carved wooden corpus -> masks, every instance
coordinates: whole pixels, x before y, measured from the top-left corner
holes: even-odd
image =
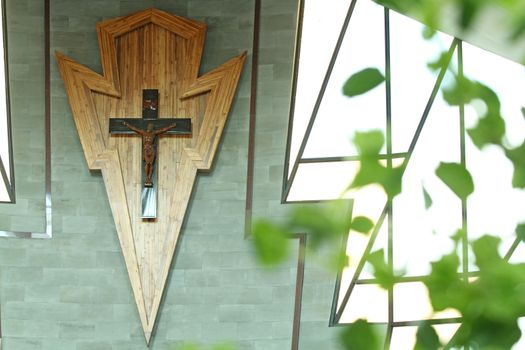
[[[90,169],[101,170],[147,343],[149,343],[187,206],[197,171],[210,168],[224,127],[245,59],[245,53],[231,59],[212,71],[198,78],[198,73],[205,37],[206,24],[152,9],[127,16],[102,22],[97,25],[103,75],[94,72],[60,53],[56,56],[87,163]],[[193,126],[192,136],[168,135],[158,140],[160,149],[158,156],[158,211],[156,220],[142,220],[141,215],[141,138],[123,135],[109,137],[109,118],[141,117],[142,111],[142,89],[159,89],[159,117],[175,116],[191,118]]]

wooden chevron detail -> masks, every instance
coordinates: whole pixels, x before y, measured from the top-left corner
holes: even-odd
[[[98,74],[58,52],[56,57],[89,170],[101,170],[146,341],[150,341],[161,302],[166,282],[197,171],[210,169],[224,128],[246,57],[246,52],[231,59],[212,71],[199,77],[198,73],[205,39],[206,24],[154,9],[148,9],[131,15],[102,22],[97,25],[100,52],[103,74]],[[142,89],[159,89],[159,117],[191,118],[193,126],[192,136],[167,135],[158,140],[158,211],[156,220],[143,220],[140,213],[141,171],[141,138],[125,135],[109,136],[109,118],[141,117]]]

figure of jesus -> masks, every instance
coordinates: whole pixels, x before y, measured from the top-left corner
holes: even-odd
[[[145,187],[153,187],[152,177],[154,168],[153,165],[156,158],[156,153],[154,145],[155,138],[160,134],[164,133],[175,127],[176,127],[176,123],[167,126],[156,130],[153,123],[148,123],[146,130],[141,129],[134,126],[124,121],[122,123],[127,127],[138,134],[142,135],[142,140],[143,148],[142,153],[145,164],[144,171],[146,176],[144,182]]]

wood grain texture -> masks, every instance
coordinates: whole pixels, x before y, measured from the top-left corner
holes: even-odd
[[[154,327],[167,278],[197,171],[211,167],[234,96],[246,54],[241,54],[205,75],[197,77],[204,43],[206,26],[202,23],[180,17],[154,9],[150,9],[124,17],[101,22],[97,26],[103,74],[97,74],[62,54],[55,53],[88,166],[102,171],[117,231],[146,339],[149,344]],[[159,118],[179,117],[192,118],[193,136],[168,135],[159,139],[158,168],[158,218],[153,221],[141,220],[140,192],[141,186],[141,138],[126,135],[110,136],[108,130],[109,118],[141,117],[142,89],[159,89]]]

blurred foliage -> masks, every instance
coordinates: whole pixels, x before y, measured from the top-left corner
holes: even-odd
[[[433,202],[433,201],[430,195],[425,188],[426,187],[422,187],[423,194],[424,200],[425,209],[429,209],[432,206]]]
[[[436,331],[429,322],[425,322],[419,326],[416,335],[416,342],[414,350],[436,350],[440,349],[442,345],[436,332]]]
[[[499,238],[487,235],[469,243],[478,271],[472,275],[462,274],[463,264],[457,252],[463,249],[465,232],[459,229],[452,238],[455,248],[431,264],[431,272],[424,280],[434,312],[453,309],[460,313],[463,321],[452,341],[447,347],[489,350],[510,350],[521,336],[517,320],[525,315],[525,264],[510,264],[498,254]],[[352,200],[340,200],[313,205],[294,207],[283,222],[277,223],[270,220],[255,220],[252,231],[255,254],[264,266],[275,266],[286,260],[289,254],[290,237],[297,233],[308,233],[308,248],[316,251],[327,245],[332,248],[331,267],[341,269],[348,264],[348,258],[341,245],[350,229],[362,234],[370,234],[374,228],[374,221],[362,216],[351,218]],[[499,98],[491,88],[479,82],[471,80],[448,67],[450,52],[443,52],[427,66],[432,70],[449,69],[453,77],[452,83],[442,89],[443,98],[450,105],[457,106],[481,102],[485,108],[480,112],[477,124],[466,131],[475,146],[481,149],[489,145],[500,148],[513,165],[514,171],[512,183],[514,187],[525,188],[525,144],[511,149],[504,145],[506,128]],[[439,25],[443,8],[454,6],[459,10],[458,25],[467,31],[486,8],[497,5],[507,9],[511,17],[508,21],[508,37],[514,41],[525,36],[525,0],[374,0],[378,3],[403,13],[418,13],[428,26],[422,34],[425,39],[431,39]],[[353,142],[359,154],[360,168],[347,189],[352,190],[376,184],[382,187],[390,200],[402,191],[403,166],[396,168],[384,164],[379,157],[386,143],[382,132],[374,130],[354,134]],[[345,350],[382,350],[385,336],[365,320],[359,320],[341,329],[340,344]],[[436,170],[437,177],[461,199],[465,201],[474,190],[473,178],[463,164],[442,162]],[[383,83],[386,79],[378,69],[371,67],[357,72],[345,81],[342,92],[349,97],[365,94]],[[380,286],[386,289],[392,288],[396,276],[387,262],[384,250],[378,250],[368,255],[367,259]],[[429,321],[419,324],[414,350],[435,350],[443,348],[435,329]],[[423,186],[422,192],[426,210],[432,206],[432,198]],[[525,242],[525,223],[516,226],[516,236]],[[196,346],[188,345],[177,350],[198,350]],[[212,350],[229,350],[233,348],[226,345]],[[525,119],[525,106],[521,111]]]
[[[373,326],[369,324],[366,320],[361,319],[345,327],[341,334],[340,340],[344,349],[349,350],[376,350],[382,348],[382,337]]]
[[[401,180],[402,178],[403,169],[400,167],[395,168],[383,165],[380,160],[379,155],[385,143],[384,137],[381,131],[377,130],[362,132],[356,132],[353,142],[358,151],[360,164],[359,170],[350,185],[348,189],[354,189],[364,187],[373,184],[377,184],[381,186],[390,198],[394,197],[401,192],[402,184]]]
[[[441,162],[435,172],[438,177],[462,200],[466,200],[468,196],[474,192],[474,185],[473,180],[469,172],[464,165],[456,163],[451,163]]]
[[[386,261],[384,250],[380,249],[370,254],[369,255],[367,260],[372,266],[374,270],[374,277],[376,278],[378,285],[387,290],[393,287],[395,281],[394,274],[391,270],[389,265]]]
[[[504,148],[505,153],[508,158],[512,163],[514,168],[512,181],[512,185],[517,188],[525,188],[525,140],[520,146],[514,149],[510,149]]]
[[[329,265],[339,268],[341,258],[339,254],[342,237],[352,228],[359,232],[367,233],[374,227],[370,219],[363,217],[356,217],[351,221],[349,220],[352,201],[348,200],[340,200],[320,204],[316,206],[298,206],[293,208],[285,221],[280,223],[264,219],[256,220],[252,227],[252,231],[255,253],[262,265],[270,267],[278,265],[287,259],[291,237],[298,233],[308,233],[308,249],[318,250],[323,246],[328,245],[334,249],[335,256],[330,258]]]
[[[454,251],[432,264],[432,272],[425,281],[434,311],[441,311],[451,308],[460,312],[462,316],[462,324],[452,341],[451,345],[456,347],[469,346],[473,349],[510,349],[521,338],[521,332],[518,326],[518,318],[525,316],[525,264],[510,264],[499,255],[498,250],[500,239],[492,236],[486,235],[472,242],[471,246],[479,272],[467,281],[463,275],[457,273],[460,266],[460,259]]]

